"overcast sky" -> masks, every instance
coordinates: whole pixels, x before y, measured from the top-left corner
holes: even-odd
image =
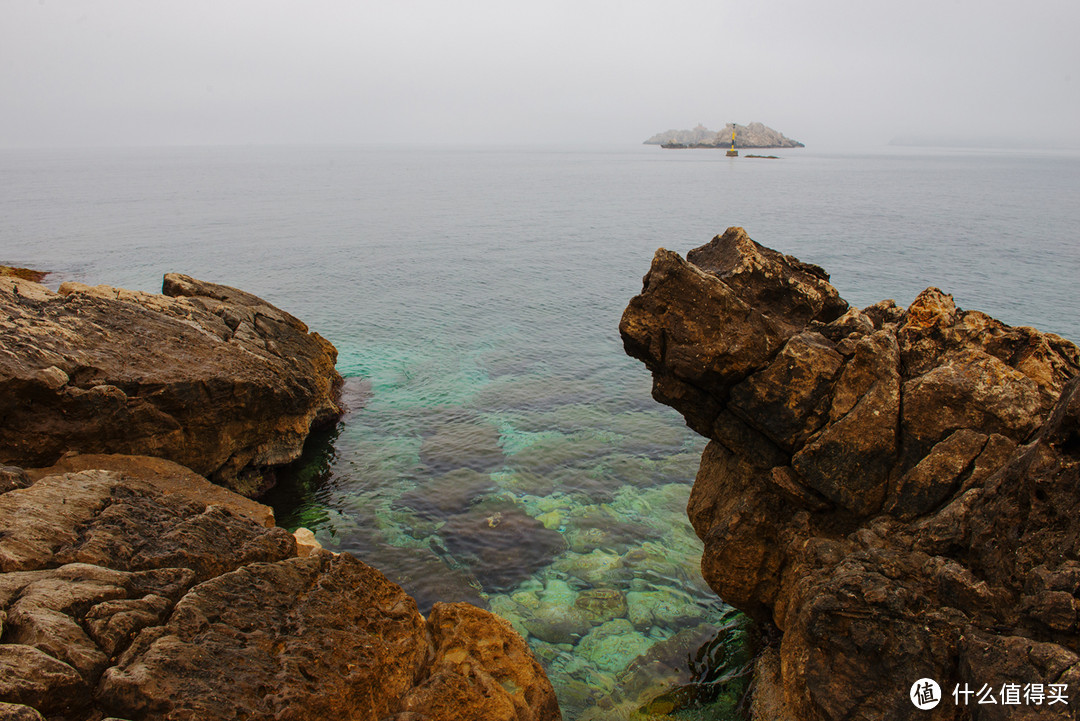
[[[1075,141],[1080,120],[1080,4],[1074,0],[932,0],[710,0],[706,2],[562,1],[523,3],[501,0],[359,2],[352,0],[3,0],[0,4],[0,146],[320,142],[541,143],[638,143],[660,130],[758,120],[810,145],[883,144],[896,135],[966,135]]]

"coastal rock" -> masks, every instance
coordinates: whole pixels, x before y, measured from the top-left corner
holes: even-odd
[[[272,468],[297,458],[311,428],[334,421],[342,413],[336,401],[342,380],[334,369],[336,349],[297,319],[249,293],[176,274],[165,275],[162,295],[65,282],[57,294],[31,281],[5,276],[0,284],[0,444],[0,462],[28,467],[53,465],[66,453],[112,453],[153,455],[173,461],[245,495],[255,495],[272,484]]]
[[[711,131],[700,124],[692,130],[670,130],[655,135],[646,140],[643,144],[660,145],[672,145],[685,147],[720,148],[730,147],[733,127],[735,131],[735,148],[793,148],[804,147],[803,143],[791,139],[759,122],[751,122],[748,126],[727,123],[720,131]]]
[[[982,313],[958,309],[950,296],[931,287],[904,310],[887,300],[861,310],[848,308],[821,270],[748,241],[742,229],[731,229],[685,259],[662,249],[619,325],[625,348],[653,372],[655,398],[681,411],[690,427],[709,438],[688,506],[688,516],[705,546],[701,573],[721,598],[752,615],[778,642],[758,660],[756,719],[968,718],[972,710],[948,697],[956,688],[1053,683],[1069,702],[1037,708],[1039,718],[1074,718],[1080,696],[1080,479],[1080,350],[1056,335],[1007,326]],[[931,712],[918,711],[907,699],[912,684],[922,676],[937,679],[947,699]]]
[[[499,618],[467,604],[436,604],[426,621],[400,587],[352,556],[313,549],[300,558],[293,535],[266,524],[268,510],[214,485],[176,464],[153,458],[103,456],[97,469],[89,456],[79,456],[76,467],[32,470],[21,477],[33,481],[0,493],[0,708],[2,718],[49,718],[84,721],[115,717],[133,721],[170,718],[322,719],[442,718],[559,719],[551,685],[519,636]]]

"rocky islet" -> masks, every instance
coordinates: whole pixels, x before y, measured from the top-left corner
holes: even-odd
[[[718,131],[709,130],[700,124],[691,130],[669,130],[650,137],[644,144],[681,148],[727,148],[731,146],[733,129],[735,134],[735,148],[797,148],[804,147],[803,143],[788,138],[781,133],[759,122],[752,122],[747,125],[733,124],[729,123]]]

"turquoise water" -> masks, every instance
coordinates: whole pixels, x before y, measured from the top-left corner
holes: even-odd
[[[781,152],[782,160],[728,159],[706,151],[671,153],[650,146],[607,149],[439,148],[221,148],[0,152],[0,262],[55,270],[54,277],[157,291],[163,272],[178,271],[251,290],[303,319],[338,346],[350,412],[338,427],[316,437],[270,498],[283,526],[309,526],[329,549],[353,551],[403,585],[426,608],[436,600],[469,600],[501,613],[525,636],[555,683],[567,718],[631,718],[635,709],[713,718],[730,712],[746,650],[742,622],[703,583],[697,568],[702,547],[685,518],[685,504],[703,443],[674,412],[651,401],[648,372],[621,352],[617,323],[658,245],[686,252],[731,225],[743,225],[756,240],[826,267],[843,295],[858,306],[891,296],[904,305],[931,283],[953,293],[960,305],[1079,339],[1072,282],[1080,270],[1080,156],[1005,152],[892,150],[872,153]]]

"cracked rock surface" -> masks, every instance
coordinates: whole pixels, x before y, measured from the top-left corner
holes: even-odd
[[[67,452],[153,455],[181,463],[215,482],[252,497],[265,490],[273,482],[266,470],[297,458],[312,427],[338,419],[341,378],[334,368],[336,348],[293,316],[246,292],[170,273],[164,279],[162,295],[65,282],[56,294],[36,282],[8,276],[0,277],[0,462],[26,467],[53,465]]]
[[[72,457],[57,467],[28,471],[5,466],[0,473],[0,564],[0,719],[49,719],[55,721],[222,719],[397,719],[483,719],[545,720],[561,718],[550,683],[522,640],[503,620],[467,604],[436,604],[428,620],[418,613],[415,601],[377,571],[352,556],[319,551],[298,558],[293,536],[268,524],[268,509],[217,487],[182,466],[156,458],[121,456]]]
[[[619,325],[626,351],[653,372],[653,397],[681,411],[690,427],[709,438],[687,511],[705,546],[702,575],[724,600],[754,616],[777,640],[758,660],[754,710],[761,719],[1076,719],[1080,708],[1080,350],[1057,335],[1004,324],[980,312],[958,309],[950,295],[928,288],[905,310],[889,300],[858,310],[841,299],[824,270],[756,244],[741,228],[733,228],[683,257],[658,249],[639,295],[631,300]],[[1007,684],[1065,685],[1069,704],[957,706],[950,691],[963,686],[1001,689]],[[912,684],[922,676],[938,680],[947,698],[930,712],[917,709],[907,698]]]

